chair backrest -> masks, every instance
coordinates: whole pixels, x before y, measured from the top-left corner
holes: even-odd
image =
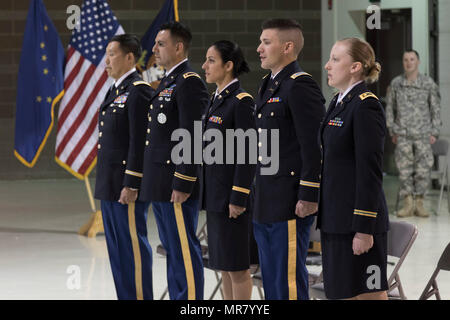
[[[417,236],[418,231],[416,226],[412,224],[402,221],[390,221],[390,229],[388,233],[388,255],[390,255],[399,258],[405,257],[410,248],[415,240]]]
[[[311,224],[310,235],[310,241],[313,242],[320,242],[320,230],[318,230],[316,229],[317,223],[317,218],[316,216],[312,225]]]
[[[449,142],[445,139],[439,139],[432,145],[431,145],[433,153],[433,155],[438,156],[445,156],[448,154],[449,146]]]
[[[405,300],[407,299],[402,286],[399,275],[399,271],[405,259],[417,236],[418,231],[416,226],[406,222],[401,221],[390,221],[390,229],[388,232],[388,255],[399,258],[399,260],[396,264],[388,280],[389,289],[387,294],[392,296],[395,289],[398,289],[398,298]]]
[[[439,269],[447,271],[450,271],[450,243],[449,243],[442,254],[439,260],[437,267]]]

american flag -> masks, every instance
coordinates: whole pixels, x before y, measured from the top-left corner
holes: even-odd
[[[85,0],[82,6],[79,24],[73,31],[68,50],[64,75],[64,87],[65,93],[59,108],[55,158],[58,164],[80,179],[84,179],[96,164],[98,131],[97,120],[99,108],[113,82],[108,76],[105,70],[105,50],[110,39],[115,35],[125,33],[105,0]]]

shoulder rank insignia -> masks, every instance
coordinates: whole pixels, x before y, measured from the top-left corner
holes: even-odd
[[[183,76],[185,79],[189,77],[194,76],[200,78],[201,78],[197,73],[193,72],[186,72],[188,73],[184,73]]]
[[[240,100],[241,100],[246,97],[250,97],[252,99],[254,98],[249,94],[244,92],[239,94],[235,97]]]
[[[300,76],[307,75],[312,77],[309,73],[303,72],[298,72],[296,73],[295,73],[292,75],[291,76],[292,79],[295,79]]]
[[[134,87],[135,86],[143,84],[146,85],[150,86],[150,84],[148,82],[144,81],[137,81],[133,82]]]
[[[371,92],[366,92],[362,94],[358,97],[362,100],[365,100],[367,98],[372,97],[378,100],[378,97],[374,94]]]

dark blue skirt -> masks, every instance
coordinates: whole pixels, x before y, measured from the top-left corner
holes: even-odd
[[[216,270],[225,271],[240,271],[249,269],[250,264],[259,263],[254,258],[254,253],[257,249],[254,244],[253,229],[251,226],[251,216],[248,211],[240,215],[237,219],[229,218],[229,212],[213,212],[207,211],[207,227],[208,241],[209,267]]]
[[[374,246],[366,253],[358,256],[353,254],[352,245],[354,234],[332,234],[321,232],[322,260],[324,285],[325,293],[328,299],[348,299],[364,293],[371,293],[380,291],[384,291],[388,289],[387,278],[387,233],[377,234],[373,235],[374,241]]]

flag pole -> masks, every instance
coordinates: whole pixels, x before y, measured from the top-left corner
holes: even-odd
[[[101,210],[96,210],[95,202],[89,181],[88,176],[86,176],[84,180],[88,195],[92,211],[91,217],[88,222],[81,227],[78,233],[80,235],[84,235],[90,238],[94,237],[100,232],[104,232]]]

